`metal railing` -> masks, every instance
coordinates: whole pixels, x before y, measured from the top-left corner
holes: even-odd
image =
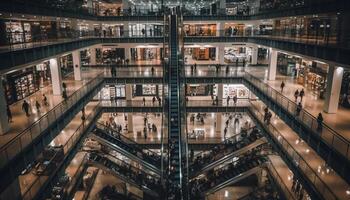
[[[280,175],[275,167],[272,163],[271,160],[267,165],[268,170],[270,174],[273,178],[277,184],[278,185],[279,185],[284,194],[286,198],[286,199],[293,200],[291,199],[296,200],[295,196],[293,195],[284,182],[282,177]]]
[[[77,90],[66,99],[68,100],[63,101],[57,105],[37,120],[31,125],[20,133],[15,137],[5,144],[0,148],[0,169],[5,165],[24,149],[33,142],[36,138],[40,136],[42,132],[49,128],[51,124],[61,117],[81,99],[100,84],[103,80],[102,74],[98,74],[97,76],[89,81],[83,86]]]
[[[276,138],[285,151],[288,152],[288,153],[292,160],[298,167],[303,173],[306,178],[310,181],[315,188],[317,188],[318,193],[325,199],[330,200],[334,200],[339,199],[324,181],[319,177],[318,172],[311,168],[309,164],[309,162],[304,159],[298,152],[294,147],[294,144],[290,143],[277,128],[274,127],[273,123],[268,124],[268,125],[264,123],[264,117],[262,113],[252,104],[249,108],[250,111],[254,116],[257,120],[259,120],[266,130],[268,130],[271,135]]]
[[[295,113],[297,108],[297,104],[270,86],[266,83],[264,83],[261,79],[257,78],[250,74],[246,72],[244,78],[264,93],[290,114],[296,117],[294,118],[308,128],[315,134],[319,137],[328,145],[333,149],[334,149],[346,158],[350,160],[350,142],[345,138],[327,125],[322,122],[322,130],[318,126],[319,123],[315,117],[304,109],[300,112],[299,116],[295,116]]]
[[[101,104],[102,107],[159,107],[163,106],[159,104],[158,100],[156,100],[153,104],[153,101],[151,100],[145,100],[147,101],[139,100],[127,100],[119,99],[115,99],[113,100],[98,100]]]
[[[92,111],[86,118],[78,127],[73,134],[66,142],[63,146],[63,149],[64,155],[67,155],[68,151],[70,151],[80,139],[82,134],[85,132],[88,127],[88,124],[90,124],[98,113],[99,113],[99,108],[98,110],[99,105],[97,103],[96,108],[98,109],[93,109]],[[37,176],[37,178],[31,185],[23,194],[22,192],[22,199],[34,199],[40,190],[46,185],[49,178],[54,176],[59,169],[58,165],[59,166],[66,160],[64,159],[59,163],[57,163],[56,168],[53,173],[50,173],[49,177],[47,176]],[[50,161],[50,163],[55,163],[54,159],[59,152],[56,152]]]

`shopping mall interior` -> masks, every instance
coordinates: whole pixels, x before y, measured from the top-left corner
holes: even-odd
[[[0,7],[0,200],[69,200],[249,200],[350,200],[350,0],[89,0],[2,0]]]

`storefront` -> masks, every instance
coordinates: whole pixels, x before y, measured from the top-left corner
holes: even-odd
[[[7,102],[9,105],[14,103],[29,96],[37,91],[41,88],[47,86],[50,82],[50,78],[49,63],[45,61],[44,63],[11,73],[6,75],[2,81],[3,86],[5,90],[5,94]]]
[[[68,55],[61,56],[59,59],[60,64],[61,68],[61,71],[62,77],[66,77],[67,76],[74,71],[73,66],[73,61],[72,54],[66,54]]]
[[[102,62],[105,64],[114,64],[118,62],[118,60],[126,59],[125,58],[125,53],[124,48],[115,48],[105,47],[105,45],[102,49]]]
[[[123,35],[124,29],[123,25],[121,24],[103,24],[102,27],[103,36],[106,37],[121,37]]]
[[[212,83],[212,85],[208,85],[192,84],[187,84],[186,87],[186,96],[211,96],[213,94],[213,90],[214,86]]]
[[[237,61],[241,63],[242,63],[244,59],[246,61],[248,56],[251,55],[251,50],[246,48],[247,47],[228,47],[230,48],[225,48],[224,61],[227,63],[236,63]]]
[[[185,24],[184,27],[185,34],[188,36],[215,36],[216,34],[216,24]]]
[[[101,90],[98,95],[100,99],[106,100],[121,99],[125,99],[125,85],[105,85]]]
[[[150,84],[144,84],[142,85],[134,85],[133,88],[134,93],[133,91],[134,96],[161,96],[162,94],[162,87],[158,85]]]
[[[46,21],[42,21],[38,22],[34,21],[9,21],[3,20],[5,21],[0,21],[0,35],[6,37],[0,41],[0,45],[16,44],[41,41],[49,39],[55,38],[62,35],[58,35],[57,24],[56,22]],[[65,35],[67,34],[62,34]]]
[[[149,36],[149,37],[156,36],[162,36],[163,34],[163,30],[164,26],[161,24],[129,24],[129,34],[131,37],[136,36],[142,37]]]
[[[224,28],[225,32],[225,36],[243,36],[245,33],[245,24],[229,23],[225,23]]]
[[[233,97],[235,96],[240,99],[245,99],[249,98],[250,92],[243,84],[224,84],[223,87],[223,96],[222,98],[226,99],[229,95],[231,99]],[[217,85],[215,85],[213,86],[214,96],[217,96]]]
[[[160,60],[162,57],[162,48],[131,48],[131,60],[136,61],[149,61]]]
[[[282,74],[282,75],[289,76],[296,78],[298,75],[298,71],[301,67],[302,59],[299,57],[297,57],[285,54],[279,53],[278,56],[277,64],[277,68],[278,72]]]
[[[216,58],[216,49],[215,47],[211,47],[207,48],[208,47],[204,47],[202,48],[186,48],[185,51],[185,55],[189,55],[193,60],[215,60]]]

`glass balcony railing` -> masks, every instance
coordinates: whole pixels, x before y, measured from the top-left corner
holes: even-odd
[[[0,148],[0,169],[4,166],[17,155],[35,140],[53,123],[67,112],[71,108],[81,99],[86,96],[89,92],[96,88],[103,80],[102,74],[98,74],[94,79],[92,79],[88,82],[82,87],[69,96],[67,100],[62,102],[57,105],[51,110],[41,117],[29,127],[21,132],[17,136],[7,143]]]
[[[304,109],[302,109],[299,116],[295,118],[299,121],[299,122],[307,127],[311,130],[313,134],[317,134],[317,136],[321,138],[327,145],[338,152],[347,159],[350,159],[350,142],[334,130],[328,126],[324,123],[322,123],[322,128],[320,128],[317,119],[311,114]],[[297,106],[297,104],[261,80],[248,73],[246,73],[244,77],[245,79],[267,95],[280,106],[290,113],[294,117]]]
[[[338,197],[334,194],[334,193],[329,187],[320,177],[318,172],[314,171],[312,167],[310,167],[309,162],[305,160],[304,159],[298,152],[294,147],[294,145],[289,142],[278,129],[274,127],[273,122],[268,125],[264,123],[264,116],[254,104],[250,104],[252,105],[249,108],[250,112],[253,114],[256,119],[260,121],[263,125],[269,132],[278,141],[283,148],[289,155],[299,168],[304,174],[307,179],[312,183],[319,193],[324,199],[331,200],[342,199]]]
[[[55,171],[48,176],[43,175],[41,176],[34,176],[35,180],[36,181],[32,182],[30,186],[28,186],[26,190],[22,192],[22,199],[34,199],[40,190],[41,189],[46,185],[48,180],[53,176],[56,174],[57,170],[59,170],[59,166],[64,162],[64,159],[58,163],[54,159],[58,156],[54,155],[53,154],[52,160],[48,161],[51,163],[56,163],[54,170]],[[88,124],[92,123],[95,117],[99,112],[101,110],[97,109],[93,109],[91,113],[87,116],[85,121],[79,125],[72,135],[66,142],[63,146],[63,149],[64,155],[67,155],[69,151],[73,148],[80,139],[82,135],[87,129],[89,127]],[[99,108],[99,105],[97,103],[96,108]],[[59,152],[54,153],[58,155]]]

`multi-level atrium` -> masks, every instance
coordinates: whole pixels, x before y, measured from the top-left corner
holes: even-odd
[[[1,0],[0,7],[0,200],[31,199],[66,199],[83,200],[87,199],[160,200],[245,200],[249,199],[336,200],[350,200],[350,4],[348,0],[98,0]]]

